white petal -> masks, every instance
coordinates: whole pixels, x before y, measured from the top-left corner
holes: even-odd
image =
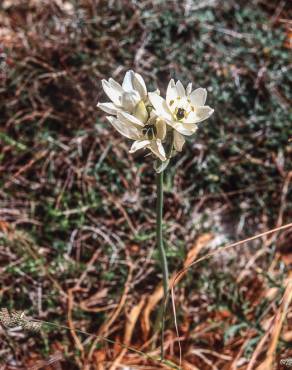
[[[197,131],[198,127],[196,124],[190,123],[182,123],[182,129],[179,131],[178,129],[177,131],[187,136],[189,136],[193,134]],[[185,133],[185,134],[183,133],[184,131]]]
[[[134,72],[131,70],[130,70],[126,72],[122,85],[122,87],[125,91],[130,92],[134,90],[133,86]]]
[[[207,96],[207,90],[203,88],[198,88],[191,93],[189,97],[191,101],[192,104],[197,107],[199,106],[203,106],[205,104]]]
[[[175,129],[178,124],[177,122],[172,120],[166,119],[166,123],[170,126]]]
[[[200,106],[202,107],[197,107],[194,112],[191,112],[189,113],[187,118],[183,120],[183,123],[198,123],[210,117],[214,111],[213,109],[208,106]]]
[[[134,74],[133,85],[134,89],[138,91],[142,100],[146,99],[147,95],[147,90],[146,85],[144,81],[144,80],[140,74],[136,73]]]
[[[139,130],[135,127],[131,125],[128,125],[124,123],[112,116],[108,116],[106,117],[108,120],[117,131],[122,135],[130,139],[134,140],[138,140],[141,138],[141,134]]]
[[[196,111],[198,118],[199,116],[199,121],[196,122],[200,122],[208,118],[212,115],[214,111],[215,110],[208,106],[200,106],[202,107],[198,107]]]
[[[153,93],[157,93],[155,94],[160,95],[160,90],[159,89],[155,89],[157,90],[153,91]]]
[[[184,97],[186,95],[185,93],[185,89],[182,83],[180,83],[182,82],[178,80],[176,84],[176,86],[177,92],[180,97]]]
[[[171,79],[168,85],[166,93],[166,99],[168,106],[169,104],[170,109],[172,109],[172,106],[174,102],[178,96],[178,95],[175,83],[173,79]]]
[[[175,88],[176,87],[174,79],[172,79],[169,81],[168,88],[166,89],[171,88]]]
[[[174,137],[174,146],[175,150],[179,151],[178,152],[182,151],[182,148],[185,142],[185,140],[183,136],[178,132],[175,129],[173,133]]]
[[[135,141],[132,145],[129,152],[132,153],[133,153],[140,149],[144,148],[150,144],[150,140],[138,140],[140,141]]]
[[[186,90],[186,94],[187,96],[191,94],[192,88],[192,83],[190,82],[187,87]]]
[[[130,112],[132,112],[137,104],[139,103],[140,99],[140,97],[138,93],[134,91],[130,91],[132,92],[123,92],[121,98],[121,104],[123,108],[124,109]]]
[[[156,142],[158,150],[161,156],[162,159],[163,157],[163,160],[166,160],[166,156],[164,148],[162,144],[161,140],[157,139]]]
[[[170,112],[166,102],[163,98],[155,93],[149,93],[148,95],[149,99],[155,110],[157,115],[164,117],[164,118],[171,119],[171,112]]]
[[[123,89],[121,85],[113,79],[111,78],[109,78],[109,82],[110,86],[116,90],[121,93],[123,92]]]
[[[183,119],[182,123],[196,123],[200,121],[200,117],[197,114],[197,109],[194,111],[190,111],[188,114],[187,118]]]
[[[152,152],[154,154],[160,159],[163,161],[167,160],[166,159],[166,156],[164,148],[160,140],[158,138],[157,140],[153,140],[150,145],[149,148]]]
[[[144,127],[144,123],[139,120],[134,116],[128,113],[123,111],[119,111],[117,114],[117,118],[125,124],[127,124],[136,127],[141,130],[142,127]]]
[[[112,87],[108,81],[104,80],[102,80],[102,85],[103,89],[108,97],[113,101],[113,103],[117,105],[118,106],[120,106],[121,93],[115,88]]]
[[[185,123],[168,120],[166,120],[166,123],[172,127],[177,131],[183,135],[189,136],[193,134],[197,129],[197,127],[195,124]]]
[[[176,101],[174,105],[174,106],[178,108],[182,108],[186,110],[187,111],[188,111],[190,107],[190,103],[188,101],[186,97],[182,97],[181,99],[177,100]]]
[[[174,79],[171,79],[169,82],[166,93],[166,97],[168,94],[168,92],[172,91],[172,89],[176,89],[175,83]]]
[[[164,139],[166,135],[167,129],[165,121],[162,119],[158,118],[155,124],[157,132],[157,138],[161,140],[165,140]]]
[[[112,103],[98,103],[97,106],[98,107],[105,112],[109,114],[113,114],[114,115],[116,114],[118,109],[120,109],[117,106]]]

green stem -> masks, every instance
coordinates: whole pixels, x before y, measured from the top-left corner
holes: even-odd
[[[156,215],[157,219],[156,230],[157,246],[158,246],[160,262],[162,267],[163,277],[163,287],[164,291],[163,308],[162,320],[161,337],[161,359],[164,360],[164,317],[168,288],[169,275],[166,255],[163,243],[162,223],[163,213],[163,171],[157,174],[157,204]]]

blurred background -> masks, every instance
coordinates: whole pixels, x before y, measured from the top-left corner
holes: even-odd
[[[151,159],[142,152],[132,155],[128,154],[129,144],[105,121],[105,114],[96,108],[97,101],[107,101],[101,87],[101,79],[112,77],[121,83],[126,70],[133,69],[141,74],[151,89],[159,88],[164,95],[170,77],[208,89],[208,104],[216,110],[211,119],[201,124],[197,134],[189,138],[182,153],[174,159],[165,176],[165,205],[164,232],[170,269],[174,272],[196,259],[225,245],[291,222],[291,79],[292,20],[288,1],[260,0],[111,1],[1,0],[0,24],[0,307],[24,311],[28,316],[70,327],[71,331],[44,325],[39,333],[26,333],[21,330],[0,328],[0,369],[168,369],[179,363],[179,351],[171,306],[166,315],[165,352],[170,365],[163,365],[119,346],[120,341],[153,356],[159,356],[159,339],[155,335],[155,322],[161,297],[161,271],[155,246],[155,177]],[[183,276],[175,290],[178,326],[183,354],[182,369],[253,369],[264,362],[271,351],[271,339],[263,337],[279,312],[292,261],[291,228],[214,255],[191,268]],[[292,356],[292,312],[289,308],[276,343],[277,351],[273,369],[282,369],[281,360]],[[92,337],[77,333],[77,329],[110,338],[115,344],[96,340]]]

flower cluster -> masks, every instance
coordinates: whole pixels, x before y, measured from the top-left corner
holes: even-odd
[[[210,117],[214,110],[208,106],[205,106],[207,95],[206,89],[200,88],[193,90],[191,82],[185,89],[180,81],[175,82],[173,79],[169,82],[166,94],[166,98],[161,97],[159,90],[152,92],[148,92],[144,81],[141,75],[131,70],[127,72],[121,85],[111,78],[108,80],[102,80],[102,84],[104,91],[112,102],[98,103],[98,107],[110,115],[106,117],[113,127],[124,136],[134,141],[130,149],[131,153],[143,148],[147,148],[158,158],[163,162],[167,162],[173,153],[182,151],[183,146],[185,142],[184,136],[188,136],[196,132],[198,123]]]

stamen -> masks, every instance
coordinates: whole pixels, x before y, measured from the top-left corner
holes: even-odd
[[[144,135],[147,139],[152,140],[156,137],[157,133],[156,127],[153,125],[146,125],[142,130],[143,135]]]
[[[180,120],[184,118],[185,118],[186,113],[185,109],[181,108],[177,108],[176,115],[177,119]]]

